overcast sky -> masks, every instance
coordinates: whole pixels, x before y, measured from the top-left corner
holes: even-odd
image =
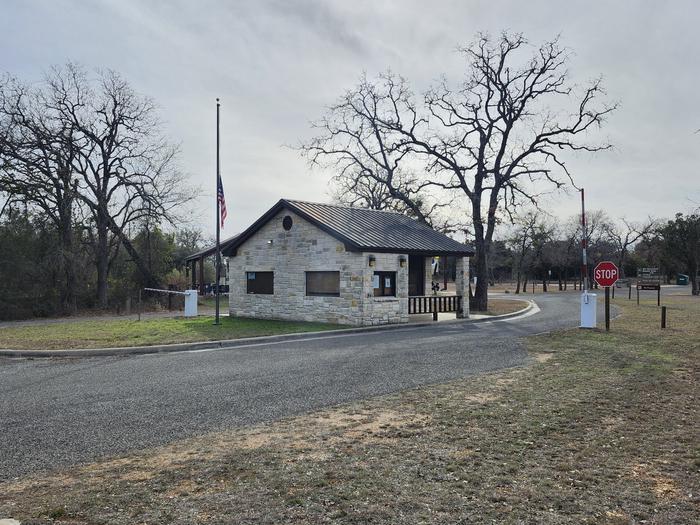
[[[456,46],[468,44],[479,30],[497,34],[504,30],[523,32],[534,45],[560,34],[562,43],[576,52],[570,65],[572,77],[581,84],[602,74],[611,100],[623,103],[600,134],[615,143],[615,151],[569,161],[577,183],[586,187],[587,207],[637,221],[649,215],[664,217],[700,204],[700,113],[698,106],[700,41],[697,37],[700,3],[696,1],[457,1],[350,1],[292,0],[264,1],[0,0],[0,68],[25,80],[38,80],[49,66],[75,60],[88,68],[109,67],[122,73],[138,91],[156,99],[170,139],[181,144],[181,166],[195,184],[202,185],[205,191],[194,217],[211,234],[214,224],[215,130],[215,97],[222,98],[222,171],[229,213],[223,236],[231,235],[243,229],[281,197],[329,201],[328,174],[309,170],[296,151],[283,147],[311,137],[309,122],[324,113],[322,109],[355,84],[364,70],[370,77],[389,69],[406,77],[418,93],[443,74],[456,81],[465,67]],[[578,196],[573,193],[550,199],[546,207],[565,217],[578,211]]]

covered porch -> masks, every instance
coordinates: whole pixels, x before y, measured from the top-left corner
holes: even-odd
[[[215,267],[216,246],[211,246],[185,257],[187,277],[190,284],[190,289],[194,289],[198,290],[199,295],[205,295],[210,292],[214,291],[215,278],[209,279],[205,279],[205,266],[208,261],[214,260],[211,264]],[[227,268],[226,259],[222,257],[221,261],[221,287],[227,286]],[[226,239],[220,242],[220,251],[222,251],[229,245],[239,237],[237,236]],[[222,292],[228,292],[228,289],[222,289]]]
[[[431,320],[436,321],[469,317],[469,259],[462,253],[441,252],[427,255],[422,252],[408,254],[408,306],[409,322]]]

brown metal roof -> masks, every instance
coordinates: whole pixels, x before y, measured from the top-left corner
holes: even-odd
[[[474,256],[474,249],[434,230],[428,226],[400,213],[345,206],[282,199],[245,231],[238,236],[221,251],[226,255],[235,255],[236,249],[281,210],[286,208],[295,213],[344,243],[347,249],[354,251],[368,251],[402,253],[415,253],[429,255],[445,255]]]

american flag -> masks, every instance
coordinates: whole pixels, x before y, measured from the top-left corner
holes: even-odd
[[[220,218],[221,226],[223,229],[224,221],[227,216],[227,212],[224,193],[222,182],[220,174],[217,179],[217,199],[219,203],[220,213]]]

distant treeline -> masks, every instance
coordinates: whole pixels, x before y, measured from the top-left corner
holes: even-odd
[[[8,320],[71,314],[81,310],[106,308],[100,303],[97,291],[94,240],[90,232],[80,228],[75,228],[76,250],[69,255],[76,280],[72,281],[71,302],[66,305],[66,276],[57,262],[62,247],[59,232],[42,214],[25,207],[12,206],[6,208],[0,220],[0,319]],[[182,229],[177,233],[165,233],[157,226],[143,225],[128,239],[146,263],[150,274],[160,286],[184,289],[188,286],[185,271],[185,257],[201,248],[201,234],[196,230]],[[109,260],[108,297],[107,308],[114,311],[123,310],[129,298],[135,307],[139,289],[153,282],[146,280],[127,252],[116,247]],[[207,267],[207,275],[213,272]]]
[[[639,267],[659,267],[662,274],[668,282],[678,274],[688,274],[694,294],[698,293],[697,275],[700,270],[700,217],[699,213],[678,214],[671,220],[649,220],[639,223],[612,219],[601,210],[587,214],[588,260],[589,280],[596,263],[607,260],[612,261],[620,268],[622,278],[636,277]],[[526,288],[528,282],[553,283],[561,284],[582,278],[582,228],[579,216],[573,216],[567,221],[561,222],[537,210],[516,216],[505,239],[494,241],[489,262],[489,281],[515,281],[516,293]]]

